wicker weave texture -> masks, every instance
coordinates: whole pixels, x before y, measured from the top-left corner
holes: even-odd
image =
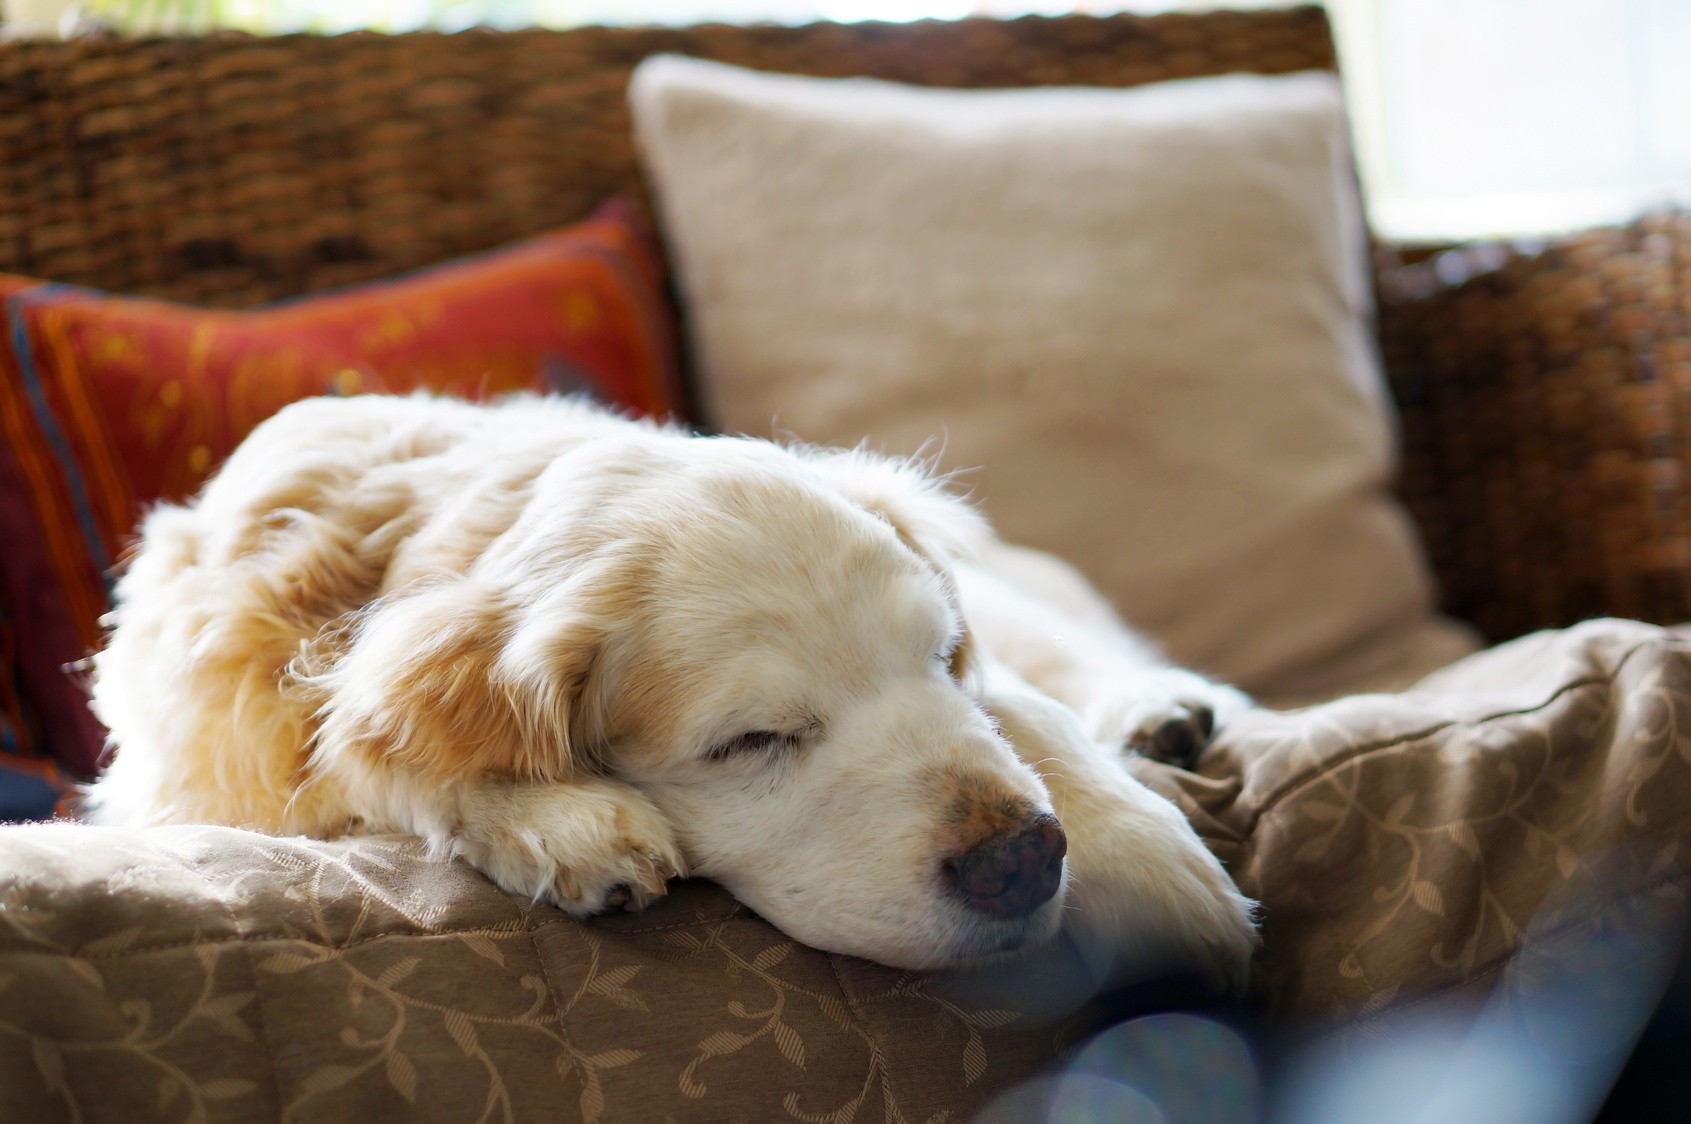
[[[1118,86],[1237,70],[1280,72],[1334,65],[1330,34],[1318,8],[1262,13],[839,25],[630,29],[247,39],[40,42],[0,45],[0,270],[202,303],[239,306],[395,272],[573,221],[613,191],[641,194],[624,94],[631,67],[646,55],[668,50],[770,70],[829,75],[868,75],[936,85],[1005,86],[1073,83]]]
[[[1691,213],[1665,213],[1624,228],[1593,231],[1529,253],[1494,244],[1460,248],[1409,267],[1386,260],[1379,274],[1382,346],[1403,419],[1402,491],[1427,540],[1447,607],[1496,639],[1605,614],[1668,623],[1691,618]]]

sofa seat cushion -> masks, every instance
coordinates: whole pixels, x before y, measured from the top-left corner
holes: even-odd
[[[1445,993],[1482,993],[1495,983],[1534,924],[1557,925],[1544,908],[1569,916],[1608,893],[1684,888],[1691,841],[1691,635],[1620,620],[1594,620],[1569,629],[1536,633],[1461,660],[1400,694],[1357,696],[1294,712],[1256,712],[1227,733],[1191,774],[1142,760],[1140,777],[1179,803],[1243,888],[1265,906],[1264,945],[1254,971],[1278,1018],[1326,1021]]]
[[[710,883],[681,883],[651,909],[583,922],[501,892],[465,864],[431,862],[408,836],[311,842],[206,826],[121,830],[61,823],[0,828],[0,1087],[13,1117],[45,1120],[73,1101],[86,1121],[132,1120],[137,1102],[215,1119],[476,1119],[489,1104],[519,1120],[930,1119],[943,1111],[960,1121],[1083,1038],[1111,1008],[1066,944],[1007,967],[952,975],[910,974],[796,945]],[[1543,906],[1602,891],[1622,858],[1640,892],[1682,890],[1691,812],[1691,639],[1647,625],[1602,621],[1524,639],[1457,664],[1409,693],[1352,698],[1294,713],[1255,712],[1226,734],[1193,774],[1139,761],[1141,776],[1177,801],[1264,912],[1257,995],[1277,1025],[1325,1026],[1443,997],[1484,996],[1532,933],[1554,935]]]
[[[858,1119],[928,1119],[947,1108],[979,1103],[1049,1060],[1072,1014],[1006,998],[1002,987],[926,978],[798,946],[708,882],[684,882],[653,908],[577,923],[559,911],[504,894],[465,864],[429,862],[414,837],[374,837],[334,842],[273,838],[221,827],[173,827],[136,831],[49,823],[0,830],[0,1087],[8,1119],[49,1119],[71,1100],[88,1120],[130,1120],[135,1097],[214,1120],[346,1119],[473,1120],[491,1103],[520,1120],[786,1120],[789,1108],[825,1119],[855,1104]]]

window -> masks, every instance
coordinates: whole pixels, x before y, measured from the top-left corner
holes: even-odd
[[[1331,3],[1372,221],[1381,234],[1401,239],[1444,239],[1497,234],[1539,234],[1622,221],[1663,203],[1691,204],[1691,3],[1683,0],[1335,0]]]

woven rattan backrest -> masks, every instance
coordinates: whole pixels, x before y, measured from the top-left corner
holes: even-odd
[[[623,97],[631,66],[648,53],[675,51],[771,70],[970,87],[1084,83],[1114,87],[1239,70],[1273,73],[1334,66],[1331,34],[1320,9],[884,25],[571,31],[0,44],[0,271],[234,307],[393,273],[570,222],[616,191],[643,197]],[[1403,489],[1438,570],[1447,605],[1497,638],[1606,611],[1668,621],[1691,618],[1691,219],[1680,214],[1577,237],[1540,255],[1483,248],[1503,260],[1465,283],[1436,263],[1395,270],[1384,253],[1380,313],[1384,353],[1403,418]]]
[[[1319,8],[1278,11],[940,23],[583,30],[185,40],[33,42],[0,45],[0,270],[199,303],[241,306],[378,276],[488,247],[579,218],[610,193],[642,194],[623,95],[632,66],[648,54],[670,50],[762,69],[824,75],[870,75],[916,83],[970,87],[1065,84],[1120,86],[1239,70],[1274,73],[1335,65],[1329,28]]]

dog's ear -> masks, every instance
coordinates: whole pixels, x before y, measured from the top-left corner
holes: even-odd
[[[904,544],[934,567],[945,584],[952,604],[962,616],[961,603],[951,569],[958,562],[976,560],[992,533],[986,520],[963,498],[954,494],[922,462],[878,456],[860,447],[852,450],[805,449],[804,454],[846,497],[890,524]],[[974,665],[972,634],[966,628],[951,657],[950,668],[953,677],[962,683]]]
[[[326,755],[360,754],[441,778],[486,774],[536,781],[565,779],[581,764],[590,727],[583,692],[608,631],[595,576],[584,573],[533,598],[523,598],[474,578],[457,578],[385,597],[361,612],[325,668],[298,680],[318,701],[315,753]]]
[[[992,533],[986,521],[966,499],[949,491],[946,479],[935,476],[923,462],[877,455],[860,448],[849,450],[802,448],[796,450],[848,498],[891,524],[906,544],[943,571],[956,562],[976,558]]]

